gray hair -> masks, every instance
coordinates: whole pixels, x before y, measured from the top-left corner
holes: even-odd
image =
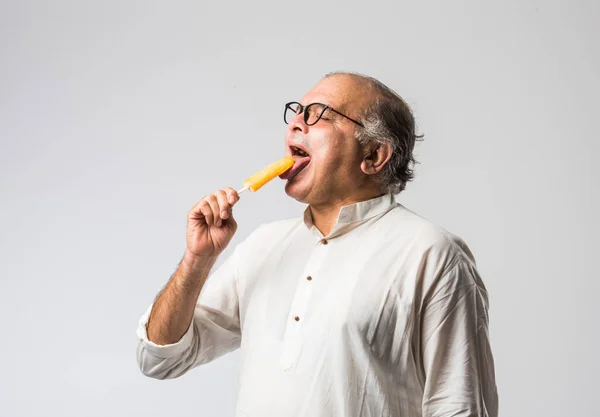
[[[413,114],[407,103],[394,91],[376,79],[362,74],[347,72],[333,72],[326,75],[325,78],[336,75],[348,75],[357,79],[375,92],[376,99],[363,111],[360,119],[365,128],[356,128],[355,137],[363,147],[372,144],[390,144],[392,151],[390,159],[379,173],[378,179],[383,191],[398,194],[404,190],[407,183],[414,178],[413,168],[416,161],[413,155],[415,141],[420,140],[424,135],[416,135],[416,126]]]

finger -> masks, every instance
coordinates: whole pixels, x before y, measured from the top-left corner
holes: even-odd
[[[215,193],[219,207],[220,213],[219,211],[219,216],[223,219],[227,219],[228,217],[229,212],[230,204],[228,201],[228,197],[225,191],[224,190],[220,190]]]
[[[200,204],[200,213],[204,216],[206,224],[208,225],[212,225],[214,220],[214,218],[212,210],[209,203],[205,198]]]
[[[234,205],[239,199],[240,198],[238,192],[234,189],[230,187],[226,187],[224,190],[226,193],[228,197],[228,202],[232,205]]]
[[[195,219],[204,217],[204,215],[201,211],[202,206],[205,204],[204,198],[198,202],[192,207],[188,213],[188,217],[191,218],[195,218]]]
[[[211,194],[206,200],[210,207],[212,213],[213,219],[213,224],[219,227],[220,227],[221,223],[219,204],[217,200],[217,198],[215,194]]]
[[[196,215],[200,213],[201,211],[201,207],[204,203],[204,198],[203,198],[195,204],[190,210],[188,213],[189,216]]]

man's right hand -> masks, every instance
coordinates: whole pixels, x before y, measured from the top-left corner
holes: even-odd
[[[236,204],[239,199],[239,194],[232,188],[228,187],[205,197],[192,208],[188,214],[187,229],[187,251],[189,255],[196,257],[217,257],[227,246],[231,240],[237,229],[237,224],[232,214],[232,207]]]

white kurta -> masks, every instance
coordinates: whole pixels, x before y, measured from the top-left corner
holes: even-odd
[[[461,239],[417,215],[395,201],[392,194],[342,208],[336,225],[327,237],[314,228],[308,208],[303,219],[285,220],[262,225],[234,249],[231,255],[208,279],[199,297],[193,320],[186,334],[175,344],[160,346],[147,340],[146,325],[151,305],[139,321],[137,358],[143,374],[160,379],[178,377],[194,367],[212,360],[236,348],[241,348],[241,363],[236,417],[338,417],[497,416],[498,400],[488,330],[488,296],[470,251]]]

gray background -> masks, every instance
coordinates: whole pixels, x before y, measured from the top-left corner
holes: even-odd
[[[282,103],[299,98],[330,70],[353,70],[375,76],[403,95],[412,106],[426,141],[417,144],[417,178],[399,198],[401,203],[465,239],[471,247],[491,296],[490,324],[502,416],[598,416],[598,273],[592,262],[598,255],[598,130],[600,83],[600,5],[595,1],[318,2],[231,3],[227,2],[25,1],[1,1],[0,14],[0,304],[1,336],[0,411],[1,416],[229,416],[233,415],[239,354],[234,353],[172,381],[155,381],[140,375],[135,359],[137,320],[174,270],[185,248],[186,211],[206,194],[226,186],[240,187],[244,178],[283,155],[285,126],[282,121]],[[245,194],[234,212],[240,225],[233,246],[261,223],[300,215],[304,207],[286,196],[278,179],[258,192]]]

